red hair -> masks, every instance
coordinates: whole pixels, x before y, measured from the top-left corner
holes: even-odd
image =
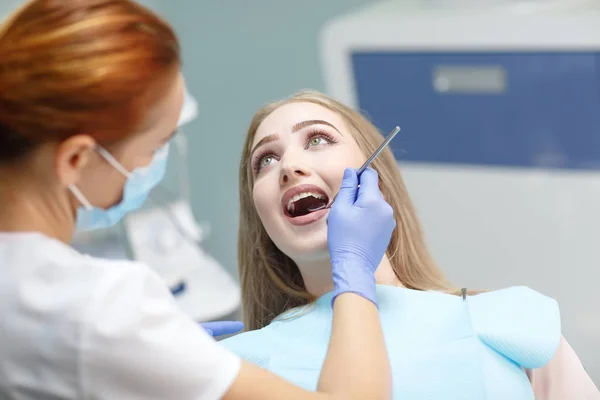
[[[39,144],[51,141],[59,142],[75,134],[87,133],[101,143],[117,142],[139,131],[146,115],[145,110],[162,95],[180,67],[180,51],[176,35],[170,26],[151,11],[130,0],[31,0],[12,15],[0,28],[0,162],[18,159]]]

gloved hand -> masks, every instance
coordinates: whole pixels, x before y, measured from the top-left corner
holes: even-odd
[[[206,331],[210,335],[214,337],[236,333],[240,331],[244,328],[244,324],[239,321],[218,321],[216,322],[209,322],[200,324]]]
[[[338,295],[347,292],[352,292],[370,300],[377,305],[376,290],[374,273],[378,267],[389,244],[392,233],[396,225],[392,208],[384,199],[380,191],[377,171],[369,168],[364,171],[359,178],[354,169],[346,169],[344,175],[340,190],[331,207],[328,217],[328,247],[333,271],[334,291],[332,303]]]

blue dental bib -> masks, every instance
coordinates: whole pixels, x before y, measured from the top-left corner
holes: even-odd
[[[382,325],[392,367],[394,399],[461,400],[534,400],[534,395],[524,368],[540,368],[549,362],[557,349],[561,336],[559,307],[555,301],[526,287],[513,287],[463,298],[454,295],[377,285]],[[225,340],[220,343],[242,357],[308,390],[316,390],[321,367],[325,358],[330,337],[332,316],[330,293],[318,299],[316,303],[279,317],[263,329],[244,333]]]

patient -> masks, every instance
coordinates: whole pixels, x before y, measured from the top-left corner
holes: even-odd
[[[250,125],[240,165],[240,190],[239,263],[245,323],[249,331],[221,342],[239,355],[262,366],[307,389],[315,389],[328,344],[332,316],[330,298],[333,287],[327,244],[327,209],[310,213],[308,209],[331,201],[339,188],[345,167],[358,168],[384,139],[374,126],[355,111],[317,92],[306,91],[267,106],[257,112]],[[555,301],[525,287],[515,287],[483,293],[468,291],[463,294],[448,282],[435,264],[427,249],[416,214],[391,151],[387,148],[371,165],[379,172],[382,194],[395,210],[397,225],[387,252],[376,273],[381,318],[393,371],[394,399],[535,399],[558,400],[600,398],[600,394],[588,376],[575,353],[561,335],[559,310]]]

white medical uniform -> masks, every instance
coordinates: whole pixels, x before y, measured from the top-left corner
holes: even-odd
[[[212,400],[221,398],[236,378],[241,364],[240,359],[220,346],[197,324],[179,310],[164,283],[146,266],[134,262],[98,259],[83,255],[64,244],[38,233],[0,233],[0,400],[56,399],[133,400],[141,399]]]

